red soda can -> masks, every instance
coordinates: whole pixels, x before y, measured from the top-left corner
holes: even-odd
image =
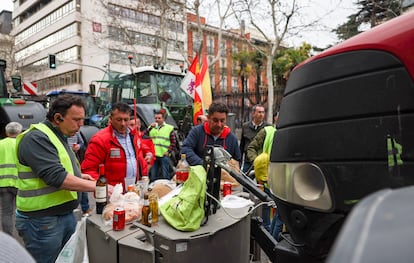
[[[128,192],[134,192],[135,190],[135,185],[128,185],[127,190],[128,188]]]
[[[232,192],[232,184],[229,182],[224,182],[223,187],[223,197],[224,197],[231,194]]]
[[[115,231],[119,231],[124,230],[125,226],[125,210],[121,207],[117,207],[114,209],[113,216],[113,230]]]

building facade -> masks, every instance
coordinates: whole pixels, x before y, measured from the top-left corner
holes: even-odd
[[[36,83],[38,92],[44,94],[52,90],[89,90],[89,84],[108,78],[108,74],[115,72],[128,73],[136,67],[156,65],[177,70],[193,58],[202,41],[210,64],[210,75],[214,99],[225,101],[240,123],[250,116],[249,110],[253,104],[264,103],[267,99],[265,68],[259,70],[252,67],[251,63],[244,68],[234,55],[244,51],[251,53],[252,49],[248,42],[259,42],[249,34],[242,34],[240,30],[225,30],[220,32],[218,28],[211,26],[202,18],[202,37],[198,37],[198,31],[195,14],[186,14],[183,0],[172,1],[102,0],[16,0],[13,13],[13,26],[12,34],[15,40],[15,66],[23,81]],[[56,69],[50,68],[48,58],[51,53],[56,57]]]
[[[235,113],[238,124],[248,120],[251,116],[250,111],[252,106],[256,104],[264,104],[267,100],[267,89],[265,64],[264,61],[260,68],[254,66],[252,62],[244,63],[236,57],[241,53],[254,53],[251,43],[256,46],[260,46],[260,38],[253,38],[251,33],[243,33],[241,29],[224,30],[208,25],[202,16],[200,20],[202,29],[202,35],[199,34],[199,27],[197,23],[197,17],[193,14],[187,14],[188,38],[188,60],[191,61],[199,50],[202,42],[203,44],[203,50],[207,55],[213,96],[213,100],[219,100],[225,102],[228,106],[231,112]]]
[[[183,63],[185,59],[183,52],[186,48],[186,27],[183,1],[147,1],[127,0],[123,1],[111,0],[16,0],[13,13],[13,19],[14,27],[11,34],[15,37],[15,51],[16,65],[23,81],[36,82],[39,92],[43,94],[51,90],[65,89],[72,90],[88,90],[89,84],[106,78],[110,72],[129,73],[133,67],[158,64],[168,67],[173,67]],[[56,55],[56,69],[49,68],[48,57],[50,53]]]

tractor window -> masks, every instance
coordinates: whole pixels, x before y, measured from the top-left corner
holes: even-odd
[[[123,101],[131,104],[135,94],[138,94],[137,101],[138,103],[147,104],[155,104],[161,101],[165,101],[167,105],[190,105],[190,98],[180,87],[183,76],[155,71],[141,71],[143,72],[138,72],[133,75],[129,74],[121,77],[120,87],[121,89],[120,94],[116,94],[121,97],[116,101]]]
[[[152,81],[152,85],[157,87],[158,93],[161,97],[165,96],[167,105],[175,104],[176,105],[189,105],[189,98],[185,93],[180,87],[181,82],[182,80],[182,76],[158,73],[153,73]],[[163,100],[162,98],[159,99]]]

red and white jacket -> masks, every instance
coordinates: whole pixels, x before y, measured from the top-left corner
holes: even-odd
[[[84,159],[81,165],[82,172],[90,175],[97,180],[99,176],[99,164],[105,164],[105,175],[107,180],[110,185],[115,185],[122,182],[123,186],[126,173],[127,165],[125,151],[117,138],[111,124],[109,126],[101,130],[94,135],[89,142],[86,150]],[[139,180],[139,175],[147,175],[148,171],[148,165],[144,158],[143,151],[151,151],[149,146],[145,143],[141,143],[143,139],[138,135],[134,133],[130,133],[134,148],[135,155],[137,160],[137,180]]]

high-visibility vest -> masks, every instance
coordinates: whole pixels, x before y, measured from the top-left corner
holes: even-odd
[[[31,168],[22,164],[17,161],[18,175],[18,181],[17,179],[18,190],[16,198],[16,206],[18,210],[25,212],[38,211],[66,203],[77,199],[77,192],[55,188],[57,187],[47,185],[43,180],[33,173]],[[67,172],[73,176],[74,172],[71,159],[63,144],[61,142],[57,136],[49,127],[42,123],[31,125],[30,129],[21,134],[17,137],[16,150],[18,152],[19,145],[23,137],[30,131],[34,129],[41,131],[47,135],[54,146],[57,150],[60,161]]]
[[[7,137],[7,138],[0,140],[0,187],[16,187],[17,178],[18,174],[16,163],[17,163],[17,157],[15,153],[16,143],[16,139],[11,137]]]
[[[269,154],[270,157],[271,147],[272,149],[273,140],[276,130],[273,126],[267,126],[265,127],[264,127],[266,134],[265,139],[263,145],[263,152]]]
[[[173,125],[165,124],[158,129],[156,128],[152,128],[149,133],[149,134],[153,141],[155,149],[155,153],[156,157],[161,157],[167,152],[169,147],[171,143],[170,138],[170,134],[174,129]]]

